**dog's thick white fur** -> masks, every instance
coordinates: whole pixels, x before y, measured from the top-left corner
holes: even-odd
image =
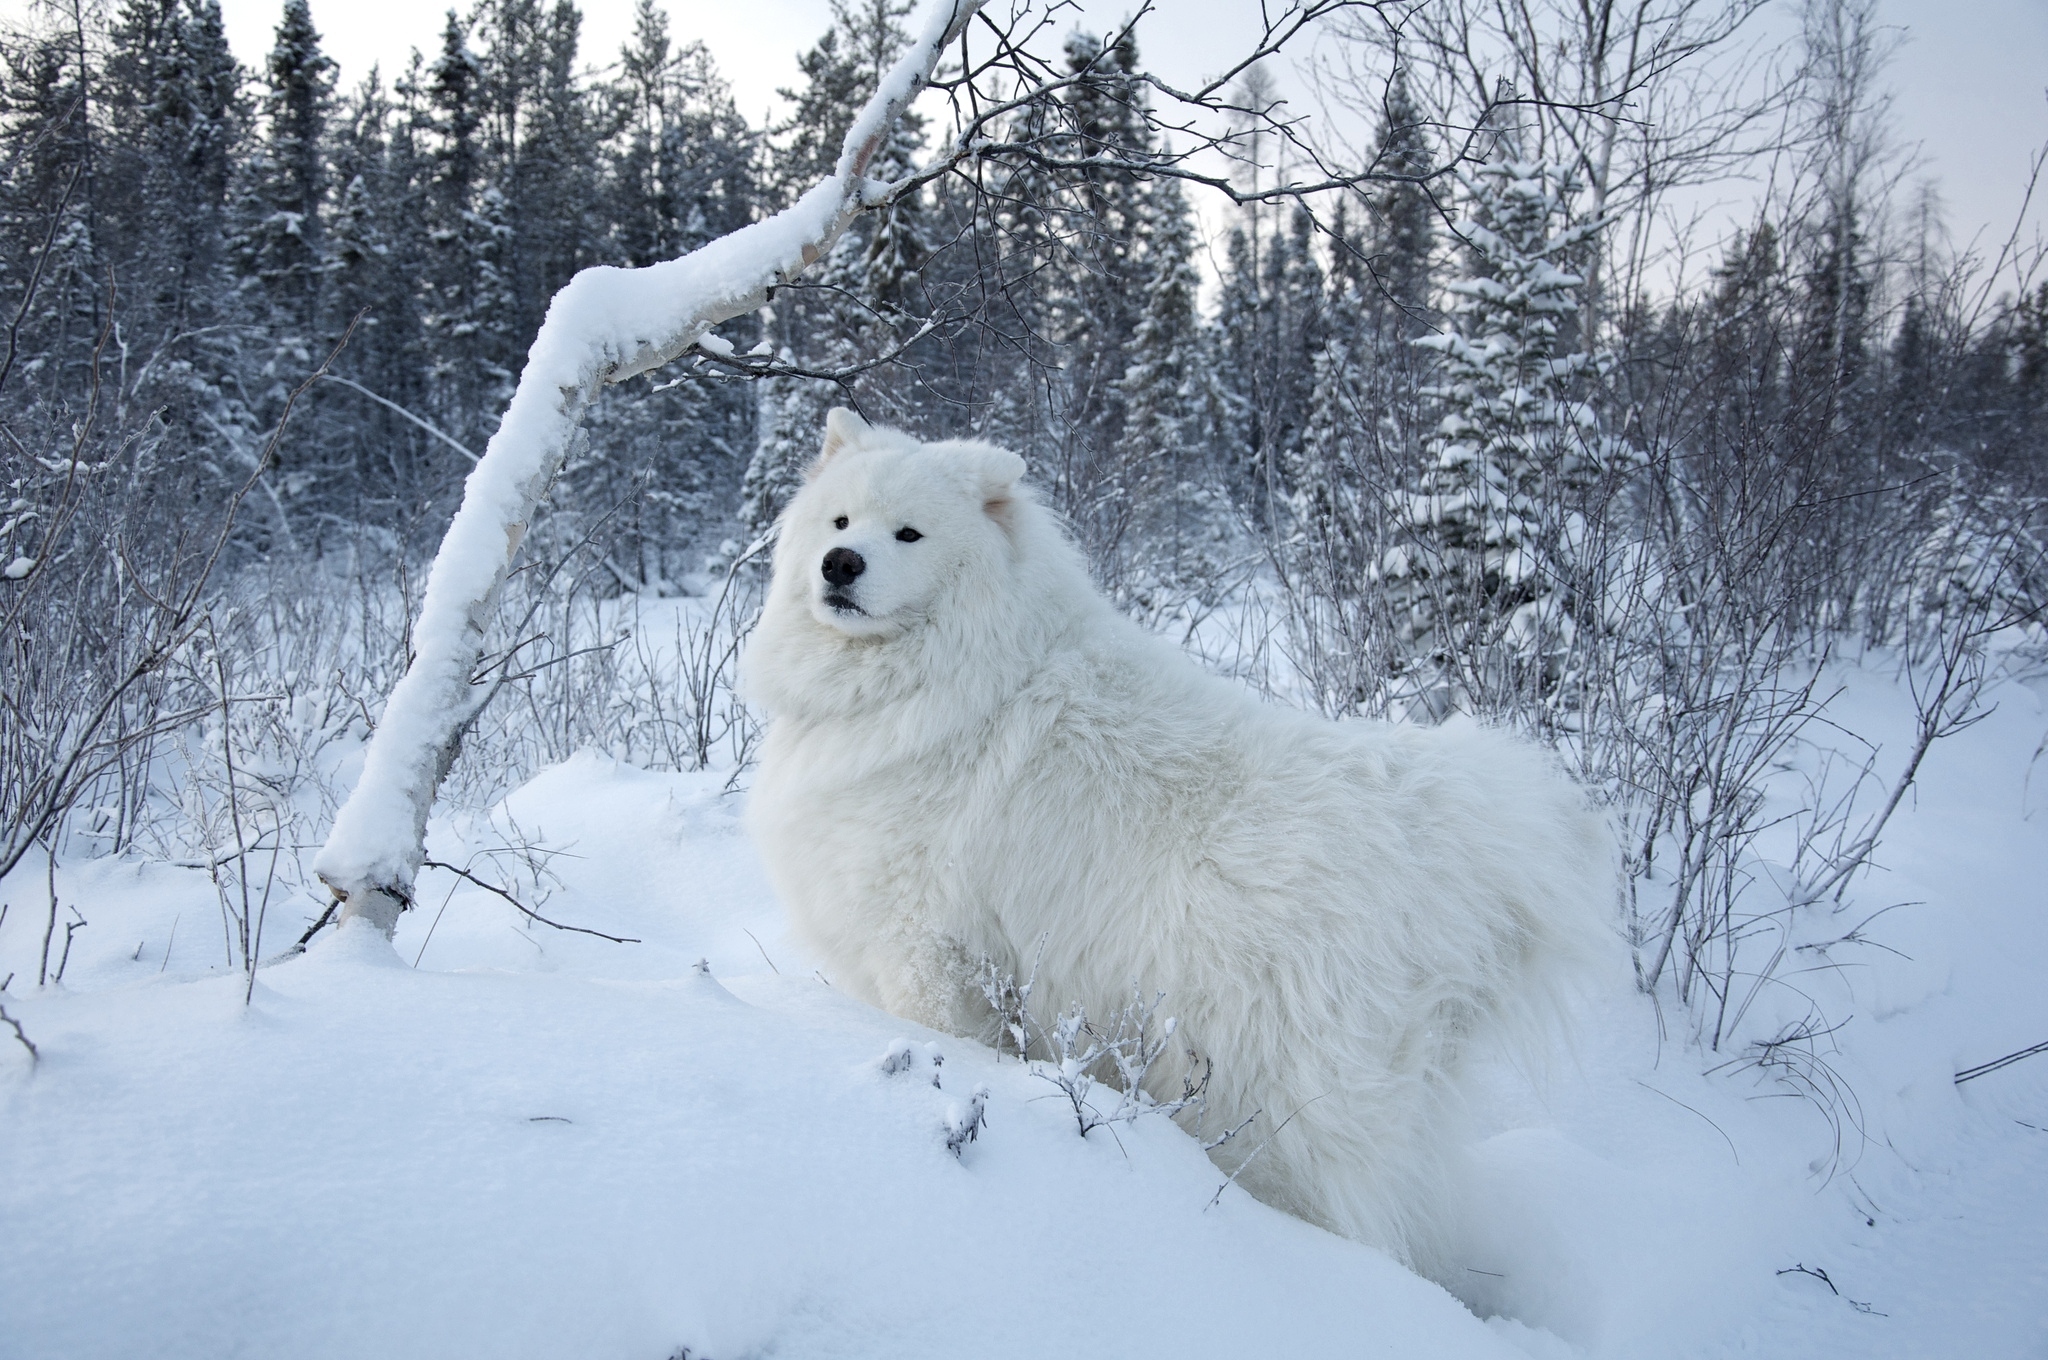
[[[1482,1028],[1529,1029],[1556,963],[1587,948],[1612,893],[1603,827],[1537,750],[1473,724],[1436,729],[1326,720],[1260,702],[1120,616],[1096,591],[1057,518],[1034,499],[1016,454],[974,442],[925,443],[834,410],[820,458],[782,518],[770,593],[744,663],[746,692],[771,718],[747,818],[777,890],[835,986],[915,1022],[987,1036],[991,1014],[972,978],[981,958],[1038,983],[1031,1008],[1045,1020],[1077,1001],[1099,1018],[1131,1000],[1133,985],[1164,991],[1181,1041],[1213,1064],[1207,1128],[1257,1121],[1215,1154],[1227,1169],[1264,1142],[1238,1182],[1266,1201],[1430,1269],[1441,1267],[1448,1111],[1463,1057]],[[1176,1095],[1184,1065],[1148,1077]]]

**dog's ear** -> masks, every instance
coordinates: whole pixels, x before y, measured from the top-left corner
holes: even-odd
[[[1022,457],[1008,450],[981,445],[973,450],[974,468],[985,512],[1007,532],[1015,532],[1016,484],[1027,469]]]
[[[859,442],[871,429],[868,423],[852,410],[842,407],[833,407],[827,412],[823,442],[820,453],[808,467],[805,474],[807,480],[816,476],[833,456],[849,445]]]

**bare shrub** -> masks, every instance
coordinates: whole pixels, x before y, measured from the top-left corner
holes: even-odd
[[[1173,1017],[1160,1017],[1165,993],[1147,994],[1134,982],[1131,1001],[1094,1020],[1080,1002],[1072,1003],[1047,1025],[1032,1012],[1031,998],[1036,986],[1035,971],[1022,982],[984,959],[976,976],[981,991],[997,1020],[999,1054],[1005,1042],[1027,1064],[1034,1075],[1054,1086],[1067,1102],[1081,1138],[1100,1127],[1131,1123],[1147,1113],[1174,1118],[1190,1111],[1199,1127],[1211,1068],[1188,1049],[1179,1095],[1164,1100],[1153,1097],[1142,1085],[1155,1065],[1171,1051],[1177,1024]],[[1106,1109],[1096,1103],[1098,1087],[1105,1087],[1116,1096]]]

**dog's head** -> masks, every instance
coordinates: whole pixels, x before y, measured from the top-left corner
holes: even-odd
[[[828,415],[822,450],[783,516],[776,554],[777,586],[800,592],[812,618],[850,637],[896,636],[927,618],[938,600],[965,580],[984,579],[1010,558],[1024,462],[1018,455],[986,444],[958,441],[926,444],[897,430],[873,427],[849,410],[835,407]]]

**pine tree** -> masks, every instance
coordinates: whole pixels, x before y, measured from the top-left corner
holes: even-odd
[[[1145,197],[1135,172],[1119,167],[1086,172],[1070,190],[1070,204],[1061,229],[1076,257],[1056,325],[1064,356],[1065,421],[1081,450],[1070,461],[1097,471],[1082,474],[1085,495],[1096,494],[1090,481],[1115,478],[1115,450],[1124,426],[1119,381],[1126,366],[1122,357],[1138,322],[1135,256],[1145,215]],[[1062,149],[1070,156],[1127,158],[1150,150],[1135,42],[1127,31],[1112,48],[1085,32],[1070,36],[1064,53],[1069,72],[1079,77],[1065,97],[1070,132]]]
[[[1304,210],[1293,214],[1287,233],[1261,236],[1259,214],[1248,211],[1229,237],[1217,319],[1217,337],[1235,494],[1258,523],[1276,529],[1292,491],[1289,469],[1297,465],[1313,387],[1315,359],[1324,342],[1323,275],[1315,256],[1313,222]]]
[[[237,104],[241,73],[227,49],[217,0],[129,0],[110,25],[106,74],[100,86],[116,124],[133,130],[101,155],[96,175],[109,210],[101,215],[121,268],[123,290],[148,309],[155,324],[181,331],[214,322],[231,291],[218,276],[225,250],[225,208],[233,147],[240,130]]]
[[[382,213],[390,194],[390,170],[386,129],[391,110],[375,67],[350,99],[334,144],[333,176],[339,190],[328,226],[328,243],[337,315],[352,317],[365,307],[374,308],[388,299],[385,276],[392,251]]]
[[[1375,328],[1392,340],[1407,340],[1431,329],[1431,279],[1435,234],[1436,208],[1427,184],[1416,177],[1386,183],[1372,196],[1372,229],[1367,249],[1375,295],[1370,299]],[[1424,116],[1409,88],[1405,70],[1397,68],[1388,85],[1377,130],[1372,165],[1383,173],[1406,177],[1429,176],[1435,167]],[[1389,346],[1389,354],[1400,352],[1397,346]]]
[[[1379,367],[1380,337],[1368,318],[1376,313],[1378,284],[1366,276],[1357,243],[1351,240],[1341,211],[1333,228],[1332,266],[1323,310],[1324,336],[1311,361],[1311,382],[1304,430],[1287,472],[1295,524],[1335,560],[1353,561],[1359,532],[1358,472],[1364,465],[1363,446],[1370,433],[1366,428],[1365,370]]]
[[[1482,165],[1468,182],[1470,217],[1461,227],[1472,252],[1470,274],[1449,284],[1458,328],[1414,343],[1441,356],[1440,382],[1430,390],[1442,412],[1418,486],[1394,500],[1396,539],[1381,567],[1425,687],[1446,685],[1449,671],[1481,662],[1498,643],[1507,644],[1506,660],[1543,666],[1573,623],[1567,612],[1573,493],[1584,490],[1629,456],[1617,442],[1601,436],[1594,410],[1577,391],[1600,367],[1596,356],[1559,352],[1562,330],[1577,309],[1582,277],[1559,266],[1599,231],[1598,222],[1571,222],[1572,186],[1565,170],[1538,162],[1506,160]]]
[[[1076,33],[1066,42],[1065,61],[1074,82],[1065,93],[1061,125],[1054,129],[1054,144],[1070,159],[1111,159],[1113,168],[1093,168],[1059,185],[1060,208],[1051,224],[1066,256],[1048,278],[1048,324],[1061,372],[1052,387],[1052,502],[1071,522],[1099,577],[1114,589],[1131,554],[1124,551],[1123,537],[1138,514],[1148,471],[1132,459],[1123,442],[1125,354],[1138,321],[1141,292],[1136,258],[1145,210],[1140,179],[1122,163],[1151,149],[1136,47],[1127,32],[1111,47],[1087,33]]]
[[[533,41],[537,48],[538,85],[525,118],[513,184],[514,240],[518,247],[513,285],[517,301],[514,329],[519,336],[536,332],[551,298],[580,268],[597,261],[602,232],[594,218],[601,209],[599,131],[592,99],[575,72],[582,17],[570,0],[559,0],[539,22]]]
[[[323,52],[305,0],[287,0],[262,72],[255,143],[235,171],[233,251],[242,319],[257,335],[240,353],[239,397],[210,422],[217,440],[233,450],[227,465],[246,475],[263,455],[263,432],[280,418],[290,393],[327,351],[325,224],[328,188],[326,132],[336,68]],[[262,494],[249,518],[261,526],[251,541],[264,548],[294,545],[296,512],[319,494],[332,472],[328,440],[302,432],[302,437],[275,450],[258,486]]]
[[[1215,374],[1223,408],[1216,437],[1219,469],[1233,498],[1258,514],[1265,504],[1265,480],[1260,470],[1259,451],[1266,443],[1261,376],[1265,300],[1261,295],[1253,237],[1243,224],[1233,225],[1227,235],[1216,309],[1209,330],[1208,361]]]
[[[252,219],[245,228],[248,259],[279,325],[293,333],[280,347],[302,361],[309,356],[318,322],[321,282],[325,269],[323,233],[327,184],[325,134],[334,81],[335,64],[322,52],[306,0],[287,0],[265,68],[264,137],[253,172]]]
[[[1052,174],[1030,163],[987,166],[989,193],[984,196],[942,180],[937,210],[944,215],[947,232],[985,243],[972,259],[953,251],[938,261],[941,271],[951,262],[955,276],[945,281],[958,288],[985,289],[995,301],[980,318],[979,342],[967,356],[965,396],[974,413],[968,433],[1019,451],[1035,468],[1051,467],[1056,453],[1047,389],[1059,363],[1054,331],[1055,289],[1047,286],[1072,260],[1059,238],[1056,210],[1058,192]],[[1003,135],[1028,141],[1048,135],[1052,111],[1038,105],[1019,111]]]
[[[1127,351],[1128,363],[1118,385],[1125,410],[1124,436],[1127,448],[1136,459],[1162,460],[1195,453],[1205,440],[1206,394],[1198,376],[1200,329],[1198,306],[1200,275],[1194,264],[1195,242],[1192,216],[1176,178],[1159,179],[1147,197],[1139,260],[1143,299]]]
[[[1316,360],[1326,344],[1328,326],[1324,310],[1324,276],[1316,257],[1314,221],[1305,208],[1297,208],[1290,217],[1288,237],[1276,239],[1268,260],[1268,319],[1266,387],[1267,423],[1273,438],[1266,455],[1280,474],[1278,490],[1284,495],[1292,493],[1284,472],[1296,456],[1307,427]]]
[[[678,242],[672,239],[680,207],[673,152],[676,148],[670,134],[670,104],[675,93],[675,65],[666,12],[651,0],[636,0],[634,37],[620,50],[620,78],[613,95],[616,107],[611,117],[623,131],[612,161],[614,252],[623,263],[642,265],[674,256]]]
[[[507,390],[509,366],[498,342],[511,317],[492,314],[503,295],[483,285],[505,245],[494,234],[509,227],[501,220],[489,223],[477,212],[489,184],[482,132],[484,111],[481,67],[468,43],[468,28],[451,9],[444,25],[440,52],[425,70],[420,113],[425,121],[428,178],[422,203],[427,251],[421,265],[421,329],[434,391],[432,406],[439,425],[473,447],[479,444]]]
[[[1866,246],[1860,208],[1854,201],[1831,204],[1809,246],[1802,302],[1804,339],[1801,348],[1814,381],[1846,388],[1853,387],[1863,373],[1870,336],[1869,314],[1873,282],[1865,258]]]

